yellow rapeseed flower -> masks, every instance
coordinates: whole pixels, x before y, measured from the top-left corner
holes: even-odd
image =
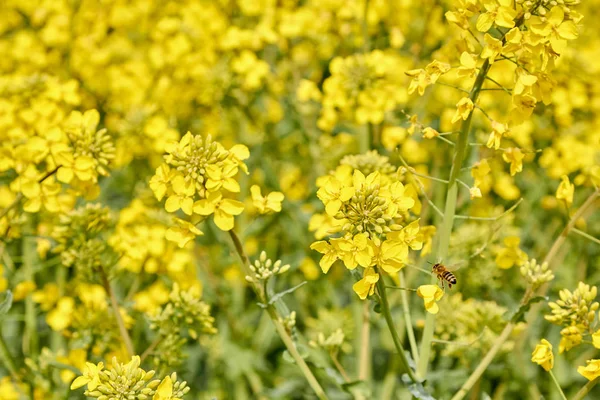
[[[432,314],[436,314],[440,311],[437,302],[443,297],[444,293],[439,286],[435,285],[422,285],[417,289],[417,293],[419,297],[423,298],[425,307],[427,311]]]
[[[531,361],[541,366],[547,371],[549,371],[553,368],[554,362],[554,358],[552,350],[552,344],[545,339],[542,339],[540,343],[536,345],[532,355]]]

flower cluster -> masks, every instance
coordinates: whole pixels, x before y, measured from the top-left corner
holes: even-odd
[[[150,186],[159,201],[166,197],[165,208],[170,214],[180,210],[186,215],[192,218],[192,223],[180,219],[179,228],[171,228],[167,234],[168,239],[178,242],[180,247],[184,246],[197,235],[201,234],[194,224],[213,214],[215,224],[222,230],[227,231],[234,227],[234,216],[240,214],[244,208],[241,202],[225,197],[227,194],[240,192],[240,187],[235,178],[240,168],[247,173],[246,165],[242,162],[249,156],[248,149],[242,145],[237,145],[228,150],[219,143],[212,140],[210,134],[205,138],[194,136],[189,132],[178,142],[169,144],[164,163],[158,167],[150,182]]]
[[[274,263],[271,259],[267,259],[267,255],[265,251],[261,251],[259,258],[255,262],[249,266],[254,276],[246,276],[245,279],[249,282],[267,281],[268,280],[275,275],[282,274],[288,271],[291,266],[288,264],[282,265],[282,261],[277,259]]]
[[[405,185],[392,176],[376,170],[365,176],[361,171],[343,163],[335,172],[320,179],[317,195],[324,205],[327,216],[331,218],[332,232],[340,232],[343,236],[311,244],[311,248],[323,254],[320,263],[323,272],[327,273],[336,260],[342,260],[346,268],[352,270],[360,265],[364,269],[363,278],[353,286],[355,291],[362,299],[373,293],[375,285],[379,278],[375,268],[379,268],[389,274],[397,273],[407,263],[409,249],[418,250],[423,247],[423,239],[419,234],[419,220],[407,223],[408,212],[414,205],[416,201],[406,193]],[[347,159],[347,163],[352,163],[352,159]],[[383,164],[383,168],[387,169],[387,164]]]
[[[181,400],[190,390],[186,383],[177,381],[176,373],[166,377],[162,380],[152,379],[156,373],[152,370],[146,371],[139,367],[140,363],[140,356],[135,356],[126,365],[113,358],[110,368],[104,369],[103,361],[97,364],[87,363],[82,375],[76,378],[71,385],[72,390],[86,386],[85,395],[89,397],[101,399],[108,398],[122,400],[134,398],[144,400],[164,400],[168,399]]]
[[[600,303],[595,301],[597,294],[597,287],[580,282],[575,290],[572,292],[565,288],[559,292],[560,299],[548,303],[553,313],[545,316],[545,319],[557,325],[565,326],[561,333],[562,337],[559,348],[559,352],[567,351],[580,344],[583,340],[583,336],[592,334],[595,324],[597,310],[600,308]]]
[[[332,60],[329,66],[331,76],[326,79],[323,85],[322,108],[318,124],[319,128],[325,131],[331,131],[339,121],[347,120],[361,124],[369,123],[376,124],[383,122],[385,113],[394,109],[398,103],[405,101],[406,94],[401,88],[404,82],[398,71],[399,59],[391,54],[376,50],[365,54],[355,54],[345,58],[337,57]]]

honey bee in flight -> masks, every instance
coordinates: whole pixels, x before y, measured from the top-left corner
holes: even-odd
[[[451,289],[451,287],[457,283],[457,280],[454,274],[450,271],[441,263],[435,263],[432,268],[432,272],[436,274],[438,279],[441,281],[442,289],[444,289],[444,282],[448,283],[448,288]]]

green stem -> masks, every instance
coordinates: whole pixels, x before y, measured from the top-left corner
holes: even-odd
[[[121,314],[116,296],[109,281],[105,271],[101,266],[99,270],[101,280],[105,290],[108,295],[110,299],[112,309],[115,316],[116,321],[119,328],[120,334],[126,348],[127,352],[130,358],[135,354],[134,347],[124,322]]]
[[[363,40],[364,40],[363,47],[363,52],[366,53],[370,51],[370,39],[368,29],[368,14],[370,2],[370,0],[365,0],[364,6],[362,26]]]
[[[21,379],[18,373],[18,369],[15,362],[1,333],[1,325],[0,328],[0,358],[8,370],[10,374],[15,381],[15,382],[20,383]]]
[[[552,370],[550,370],[548,371],[553,381],[563,400],[567,400],[567,398],[564,393],[561,387]]]
[[[471,112],[467,118],[462,124],[460,129],[458,141],[456,145],[447,188],[446,201],[442,226],[439,238],[438,247],[437,259],[441,261],[447,257],[452,229],[455,215],[458,191],[458,184],[457,180],[465,157],[468,146],[468,141],[473,113]],[[424,378],[427,373],[435,324],[435,314],[427,313],[423,335],[420,348],[420,357],[417,370],[417,376]],[[485,78],[490,67],[489,61],[487,59],[482,66],[476,79],[469,97],[475,105],[480,92]],[[436,283],[436,277],[432,277],[431,281],[432,285]]]
[[[377,284],[378,293],[381,299],[381,311],[386,321],[398,354],[400,355],[400,359],[403,368],[413,382],[419,382],[419,379],[415,375],[413,371],[410,367],[404,350],[392,318],[386,292],[383,274],[382,276],[381,272]]]
[[[408,301],[408,297],[406,291],[402,290],[401,295],[403,310],[407,334],[411,350],[412,356],[416,364],[420,363],[419,362],[419,356],[417,343],[416,341],[410,313],[410,309]],[[401,270],[399,276],[400,285],[404,287],[406,286],[406,279],[404,274]]]
[[[485,371],[501,347],[508,338],[514,327],[514,323],[509,322],[504,329],[492,347],[461,388],[451,400],[461,400]],[[600,195],[600,190],[595,190],[571,218],[561,233],[556,239],[540,265],[547,263],[551,266],[556,254],[565,242],[569,232],[573,227],[575,223],[587,210],[593,206],[596,200]],[[521,305],[526,304],[533,294],[533,290],[527,290],[522,299]],[[530,313],[534,317],[539,314],[539,305],[537,304],[531,308]],[[548,283],[541,290],[542,295],[545,294],[548,288]],[[530,319],[526,329],[532,325],[535,319]]]
[[[276,309],[272,305],[268,305],[266,310],[274,325],[280,337],[284,343],[289,353],[294,359],[309,384],[319,399],[324,400],[328,399],[323,389],[302,357],[300,356],[292,339],[285,328],[282,324]],[[230,229],[229,234],[234,245],[236,251],[242,262],[242,267],[243,271],[246,276],[253,276],[249,267],[249,261],[246,255],[241,241],[234,231]],[[252,282],[252,287],[257,295],[262,298],[262,289]]]
[[[36,360],[39,350],[39,344],[37,326],[37,314],[35,304],[31,296],[25,297],[25,326],[24,345],[25,353]],[[36,240],[33,236],[25,235],[22,240],[22,249],[23,255],[22,264],[25,280],[35,282],[35,266],[37,262]],[[33,233],[33,223],[29,217],[25,224],[23,234]]]
[[[596,386],[596,384],[600,382],[600,378],[596,378],[586,383],[576,394],[572,399],[573,400],[583,400],[588,393]]]
[[[587,233],[576,228],[572,228],[571,231],[585,238],[598,244],[600,244],[600,239],[596,238],[595,237],[590,235]]]
[[[361,318],[362,323],[361,324],[360,347],[359,351],[360,351],[358,362],[358,379],[364,381],[368,381],[369,379],[371,353],[370,348],[370,314],[369,305],[366,301],[362,307]]]

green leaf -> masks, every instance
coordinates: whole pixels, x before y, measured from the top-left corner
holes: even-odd
[[[524,304],[517,309],[510,319],[512,323],[524,322],[525,313],[528,312],[532,304],[537,303],[543,301],[548,301],[549,298],[546,296],[537,296],[532,298],[525,304]]]
[[[296,349],[302,359],[307,359],[309,355],[309,353],[306,347],[300,344],[296,344]],[[295,359],[292,356],[288,351],[289,350],[285,350],[283,353],[283,359],[287,362],[294,364],[296,363]]]
[[[5,296],[4,300],[0,303],[0,315],[2,315],[7,314],[11,307],[12,306],[13,298],[12,292],[9,290],[7,290]]]
[[[371,398],[371,391],[368,384],[364,381],[360,380],[355,380],[357,381],[352,381],[347,383],[343,383],[341,386],[344,391],[351,394],[355,397],[362,397]]]
[[[403,382],[407,385],[408,389],[414,398],[422,400],[437,400],[427,392],[423,386],[421,382],[413,383],[409,378],[408,374],[403,374],[402,377]]]
[[[307,283],[307,281],[303,281],[303,282],[291,288],[275,294],[269,299],[269,303],[267,304],[271,305],[280,300],[284,296],[293,292],[299,288]]]

